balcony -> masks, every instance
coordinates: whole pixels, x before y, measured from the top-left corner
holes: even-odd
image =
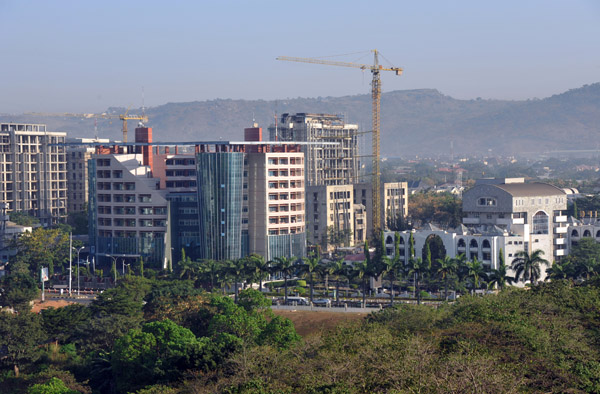
[[[566,242],[566,238],[555,238],[554,240],[554,244],[557,245],[564,245],[568,242]]]
[[[523,218],[513,218],[512,220],[512,224],[519,225],[525,224],[525,219]]]
[[[566,234],[567,232],[567,227],[554,227],[554,233],[557,234]]]
[[[567,216],[555,216],[554,218],[554,222],[557,223],[563,223],[567,222]]]
[[[480,222],[480,218],[463,218],[463,224],[467,225],[470,224],[479,224]]]
[[[556,249],[555,248],[554,255],[558,257],[559,256],[565,256],[566,254],[566,249]]]

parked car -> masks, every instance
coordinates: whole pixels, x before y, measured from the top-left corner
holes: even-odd
[[[304,297],[288,296],[287,299],[287,305],[299,306],[304,305],[309,305],[308,300]]]
[[[313,300],[313,306],[324,307],[331,307],[331,300],[329,299],[317,299]]]

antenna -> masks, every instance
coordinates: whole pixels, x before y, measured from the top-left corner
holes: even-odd
[[[142,85],[142,116],[145,116],[145,95],[144,88]]]
[[[97,122],[97,118],[94,118],[94,129],[95,139],[98,140],[98,133]]]

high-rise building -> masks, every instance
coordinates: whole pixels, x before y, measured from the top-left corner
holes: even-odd
[[[45,125],[41,124],[1,123],[0,128],[0,203],[8,203],[7,212],[19,211],[27,213],[40,219],[41,225],[48,226],[58,222],[67,214],[67,178],[66,157],[64,145],[66,132],[48,132]]]
[[[292,115],[287,113],[282,115],[278,123],[269,127],[270,141],[291,142],[289,141],[321,143],[326,142],[334,144],[310,144],[301,146],[305,157],[305,177],[307,186],[322,185],[344,185],[356,183],[359,175],[359,169],[358,126],[354,124],[346,124],[343,119],[336,115],[299,113]]]
[[[320,245],[325,251],[335,246],[354,246],[354,228],[355,222],[354,215],[355,211],[353,199],[353,185],[328,186],[307,186],[307,220],[310,224],[308,228],[309,240],[313,245]]]
[[[90,144],[97,143],[109,143],[109,139],[71,138],[67,138],[67,148],[66,152],[67,164],[67,185],[68,189],[67,200],[67,204],[68,212],[71,213],[84,211],[88,201],[89,188],[88,175],[88,161],[95,152],[95,148]]]

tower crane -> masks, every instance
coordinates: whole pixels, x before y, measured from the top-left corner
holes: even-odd
[[[379,64],[379,54],[378,50],[372,50],[374,57],[374,61],[372,65],[349,62],[345,62],[325,60],[314,58],[307,58],[280,56],[276,60],[308,63],[335,66],[357,68],[364,70],[370,70],[372,74],[372,142],[373,168],[372,183],[373,209],[372,214],[373,234],[377,234],[382,229],[381,220],[381,208],[380,153],[380,112],[381,88],[380,71],[394,71],[398,76],[402,74],[403,69],[395,67],[386,68]]]
[[[102,114],[86,113],[79,114],[77,113],[37,113],[39,112],[28,113],[25,115],[42,116],[65,117],[72,117],[88,119],[117,119],[122,120],[123,124],[122,128],[123,138],[123,142],[126,143],[127,141],[128,126],[127,123],[128,120],[139,120],[143,122],[148,122],[148,118],[145,114],[141,115],[129,114],[129,108],[125,113],[120,115],[103,113]]]

